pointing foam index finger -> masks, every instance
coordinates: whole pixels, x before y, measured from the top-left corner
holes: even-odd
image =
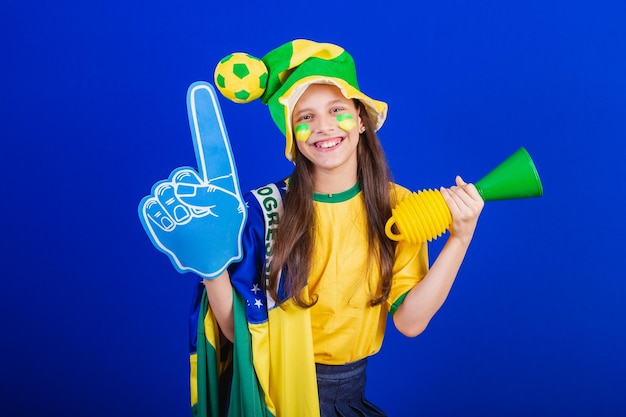
[[[187,95],[187,106],[190,126],[199,173],[203,181],[208,182],[214,179],[230,176],[233,180],[236,176],[234,160],[224,121],[214,88],[207,82],[200,81],[194,83],[189,87]],[[238,186],[237,181],[233,181],[234,192]]]

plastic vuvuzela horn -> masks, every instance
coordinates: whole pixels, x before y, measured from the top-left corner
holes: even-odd
[[[396,241],[405,240],[413,244],[421,243],[438,238],[449,229],[452,219],[449,209],[440,191],[428,189],[413,193],[398,204],[392,211],[392,215],[386,225],[386,233],[389,238]],[[474,184],[484,201],[489,201],[540,197],[543,193],[543,188],[534,163],[527,150],[523,146],[480,180]],[[395,224],[398,234],[391,230]]]

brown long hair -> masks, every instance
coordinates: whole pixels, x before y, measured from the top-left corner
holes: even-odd
[[[307,285],[313,252],[315,223],[313,200],[313,164],[300,153],[295,146],[295,168],[289,180],[288,189],[284,198],[284,212],[280,219],[276,233],[272,253],[272,260],[269,278],[269,292],[276,301],[280,300],[278,294],[279,274],[282,269],[286,299],[292,298],[297,306],[310,307],[317,302],[315,294],[311,299],[301,291]],[[354,101],[366,129],[360,136],[357,152],[358,167],[357,176],[363,195],[367,221],[369,260],[377,260],[381,278],[380,287],[371,301],[372,305],[380,304],[388,298],[391,285],[395,243],[386,237],[385,226],[391,215],[392,200],[396,196],[390,196],[392,177],[384,152],[375,131],[375,128],[364,107],[358,100]]]

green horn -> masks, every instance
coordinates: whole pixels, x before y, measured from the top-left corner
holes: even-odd
[[[474,184],[484,201],[489,201],[541,197],[543,193],[543,189],[542,184],[534,163],[527,151],[522,147],[504,161],[484,177]]]

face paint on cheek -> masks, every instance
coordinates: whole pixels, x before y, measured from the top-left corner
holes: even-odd
[[[340,128],[345,131],[348,131],[352,129],[356,126],[356,122],[351,114],[341,114],[336,117]]]
[[[303,142],[307,141],[311,134],[311,131],[308,123],[303,123],[298,125],[295,128],[295,136],[297,141],[301,141]]]

